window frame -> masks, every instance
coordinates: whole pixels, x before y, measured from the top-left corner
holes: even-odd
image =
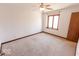
[[[48,15],[47,26],[48,29],[51,29],[58,30],[59,22],[60,14],[57,14],[53,15]],[[58,19],[58,23],[57,28],[53,28],[54,20],[54,16],[59,16]],[[52,16],[53,17],[52,24],[52,28],[49,28],[49,17]]]

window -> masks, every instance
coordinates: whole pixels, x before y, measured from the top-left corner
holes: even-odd
[[[50,21],[49,19],[49,23],[48,27],[51,28],[52,28],[53,19],[52,21],[53,17],[51,16],[49,17]]]
[[[50,15],[52,16],[48,16],[48,24],[47,28],[59,29],[58,28],[58,27],[59,15]]]

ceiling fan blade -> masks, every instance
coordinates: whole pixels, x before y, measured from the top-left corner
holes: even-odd
[[[40,8],[44,8],[44,11],[52,11],[53,9],[49,7],[52,5],[47,4],[47,5],[43,3],[41,3],[40,6]]]

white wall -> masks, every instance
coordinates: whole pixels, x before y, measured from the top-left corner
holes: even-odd
[[[21,37],[36,33],[42,31],[42,27],[41,14],[39,10],[37,11],[32,8],[30,4],[0,4],[0,42],[4,42],[15,39]]]
[[[46,13],[43,13],[43,19],[42,17],[43,23],[43,31],[53,34],[63,37],[67,37],[68,30],[71,16],[72,11],[73,12],[79,12],[79,4],[73,6],[60,10]],[[54,14],[58,14],[56,13],[60,13],[59,25],[58,30],[48,29],[46,28],[47,24],[47,19],[48,15]]]

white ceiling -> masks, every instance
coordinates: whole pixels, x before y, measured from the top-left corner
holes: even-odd
[[[10,6],[14,5],[13,6],[15,5],[17,8],[17,6],[27,8],[29,8],[35,11],[38,10],[40,10],[40,7],[39,7],[41,3],[17,3],[19,4],[15,3],[16,4],[12,3],[14,4],[9,3],[11,4],[0,4],[0,6],[4,5],[5,6],[9,5]],[[78,3],[44,3],[45,5],[49,4],[50,5],[50,9],[51,8],[54,10],[56,10],[64,8],[77,4]]]
[[[55,10],[66,8],[73,5],[78,4],[76,3],[44,3],[45,5],[49,4],[50,5],[50,9],[51,7],[54,11]],[[30,3],[29,5],[33,7],[31,8],[37,8],[35,9],[39,8],[40,4],[41,3]]]
[[[76,3],[49,3],[49,5],[52,5],[50,7],[55,10],[56,10],[64,8],[74,5]]]

